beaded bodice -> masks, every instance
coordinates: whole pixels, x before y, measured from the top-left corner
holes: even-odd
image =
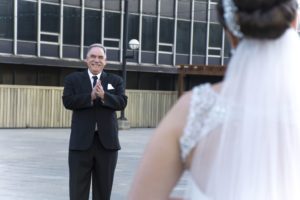
[[[220,124],[224,118],[225,108],[221,102],[219,97],[217,93],[213,90],[210,84],[205,84],[197,86],[193,89],[192,94],[189,111],[187,123],[183,134],[180,139],[181,157],[183,161],[185,161],[191,150],[195,147],[199,140],[208,134],[212,130]]]

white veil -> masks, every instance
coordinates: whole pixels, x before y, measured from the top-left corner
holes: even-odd
[[[281,37],[275,40],[262,40],[243,38],[229,64],[223,84],[219,100],[226,109],[226,113],[223,123],[200,141],[195,150],[191,167],[191,174],[197,185],[209,199],[220,200],[300,200],[300,44],[299,37],[295,30],[289,28]],[[195,199],[200,199],[194,196]]]

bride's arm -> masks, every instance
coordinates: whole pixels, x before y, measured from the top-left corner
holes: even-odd
[[[188,112],[191,95],[191,91],[182,96],[161,122],[155,131],[147,147],[141,163],[131,188],[129,195],[129,200],[154,200],[164,200],[168,199],[171,192],[181,175],[184,169],[183,164],[180,158],[180,154],[179,139],[183,131],[185,125]]]

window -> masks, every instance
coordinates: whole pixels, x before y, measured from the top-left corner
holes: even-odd
[[[169,19],[165,19],[161,18],[160,21],[160,42],[167,43],[173,43],[174,35],[174,20]]]
[[[210,10],[210,22],[214,22],[218,23],[219,19],[218,19],[217,4],[209,4],[211,5]]]
[[[59,33],[60,25],[59,18],[60,20],[60,10],[59,6],[55,5],[47,4],[42,4],[41,11],[41,31],[52,32]]]
[[[193,15],[194,13],[194,19],[198,21],[201,21],[206,22],[207,20],[207,2],[199,2],[195,1],[194,10]]]
[[[80,43],[81,22],[81,11],[79,8],[69,7],[64,7],[64,16],[63,39],[63,43],[66,44],[75,45],[79,45]]]
[[[223,29],[221,25],[219,24],[210,24],[209,39],[209,46],[212,47],[221,47],[222,45],[222,31]]]
[[[85,6],[91,8],[101,9],[102,7],[102,1],[100,0],[85,0]]]
[[[197,54],[204,55],[206,54],[206,39],[207,29],[207,25],[208,24],[204,23],[195,22],[194,25],[194,32],[193,37],[194,35],[193,44],[193,54]]]
[[[161,7],[160,14],[162,16],[173,17],[174,15],[174,2],[176,1],[172,0],[161,0],[161,5],[160,9]]]
[[[105,15],[105,38],[120,38],[120,13],[106,12]]]
[[[179,53],[189,54],[190,48],[190,22],[184,21],[178,21],[177,26],[177,50],[175,50]]]
[[[135,39],[139,39],[139,16],[137,15],[129,15],[128,30],[128,40]]]
[[[225,37],[225,42],[224,46],[225,44],[224,51],[224,55],[225,57],[229,57],[230,56],[230,52],[231,48],[230,43],[227,37]]]
[[[0,3],[0,38],[7,38],[12,39],[13,37],[13,1],[9,0],[2,0]]]
[[[160,23],[160,36],[159,50],[162,51],[172,52],[173,51],[174,35],[174,21],[170,19],[165,19],[161,18]]]
[[[178,0],[178,17],[184,19],[190,19],[191,11],[191,0]]]
[[[130,13],[139,13],[140,7],[140,0],[129,0],[128,3],[129,4],[128,7]]]
[[[156,43],[157,25],[157,18],[155,17],[143,17],[142,28],[142,43],[141,41],[142,46],[142,50],[155,51],[156,49]]]
[[[143,0],[143,12],[144,14],[157,15],[157,0]]]
[[[80,1],[81,3],[81,0],[64,0],[64,4],[72,5],[79,6],[81,5]]]
[[[41,9],[41,39],[42,41],[55,42],[57,43],[59,41],[60,23],[59,18],[60,20],[60,10],[59,6],[55,5],[47,4],[42,4]]]
[[[87,46],[88,46],[94,43],[101,43],[101,11],[90,10],[86,9],[85,12],[85,18],[84,37],[84,45]]]
[[[121,9],[121,1],[119,0],[106,0],[105,3],[105,9],[109,10],[113,10],[120,11]]]
[[[19,40],[23,40],[36,41],[37,39],[37,4],[36,2],[32,2],[19,0],[18,3],[18,38]]]

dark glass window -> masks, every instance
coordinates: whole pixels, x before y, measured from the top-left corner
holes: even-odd
[[[81,4],[80,5],[81,0],[64,0],[64,4],[73,5],[80,6]]]
[[[190,19],[191,15],[191,0],[178,0],[178,17],[181,18],[186,19]]]
[[[204,23],[195,22],[194,25],[194,29],[193,50],[193,54],[198,54],[205,55],[206,53],[206,39],[207,29],[207,25],[208,24]]]
[[[60,3],[60,0],[42,0],[42,2],[47,2]]]
[[[156,15],[157,15],[157,0],[144,0],[143,3],[143,13],[147,14]]]
[[[161,43],[169,43],[173,44],[174,38],[174,20],[169,19],[165,19],[161,18],[160,21],[160,39],[159,39]]]
[[[223,29],[221,25],[219,24],[210,24],[209,42],[209,46],[212,47],[222,47],[222,31]]]
[[[85,6],[91,8],[101,9],[102,7],[102,1],[100,0],[85,0]]]
[[[113,10],[120,11],[121,9],[121,1],[119,0],[106,0],[105,3],[105,9],[109,10]]]
[[[161,16],[165,16],[172,17],[174,16],[174,2],[176,1],[172,0],[161,0],[161,5],[160,10],[161,8],[160,12]]]
[[[230,56],[230,52],[231,48],[230,43],[227,37],[225,37],[225,43],[224,52],[224,56],[229,57]]]
[[[190,22],[184,21],[178,21],[177,26],[177,52],[180,53],[189,54],[190,50]]]
[[[58,35],[53,35],[41,34],[41,40],[44,41],[54,42],[58,42]]]
[[[0,3],[0,38],[7,38],[12,39],[13,37],[13,1],[11,0],[2,0]]]
[[[60,9],[58,5],[44,4],[42,4],[41,9],[41,31],[50,32],[59,33],[60,25],[59,18],[60,20]]]
[[[140,0],[131,0],[127,3],[129,3],[129,7],[128,5],[129,9],[128,7],[130,13],[139,13],[140,7]]]
[[[23,40],[25,40],[36,41],[37,37],[37,4],[36,2],[32,2],[19,0],[18,3],[18,39]]]
[[[129,15],[128,32],[128,41],[132,39],[139,39],[139,16],[135,15]]]
[[[105,38],[120,38],[120,20],[120,13],[106,12],[105,15]]]
[[[142,50],[156,51],[156,41],[157,23],[157,18],[155,17],[143,17],[142,28],[142,43],[141,41],[142,46]]]
[[[84,45],[87,46],[88,46],[93,43],[100,43],[101,41],[101,11],[90,10],[86,9],[85,12],[85,18],[84,37]]]
[[[207,3],[205,2],[196,2],[195,0],[194,13],[194,19],[200,21],[205,21],[206,23],[207,19]]]
[[[217,4],[211,4],[210,11],[211,12],[210,15],[210,21],[213,22],[218,22],[218,15],[217,8]]]
[[[64,7],[64,19],[63,24],[64,22],[63,33],[63,42],[64,44],[79,45],[80,43],[81,22],[81,11],[79,8],[69,7]]]

